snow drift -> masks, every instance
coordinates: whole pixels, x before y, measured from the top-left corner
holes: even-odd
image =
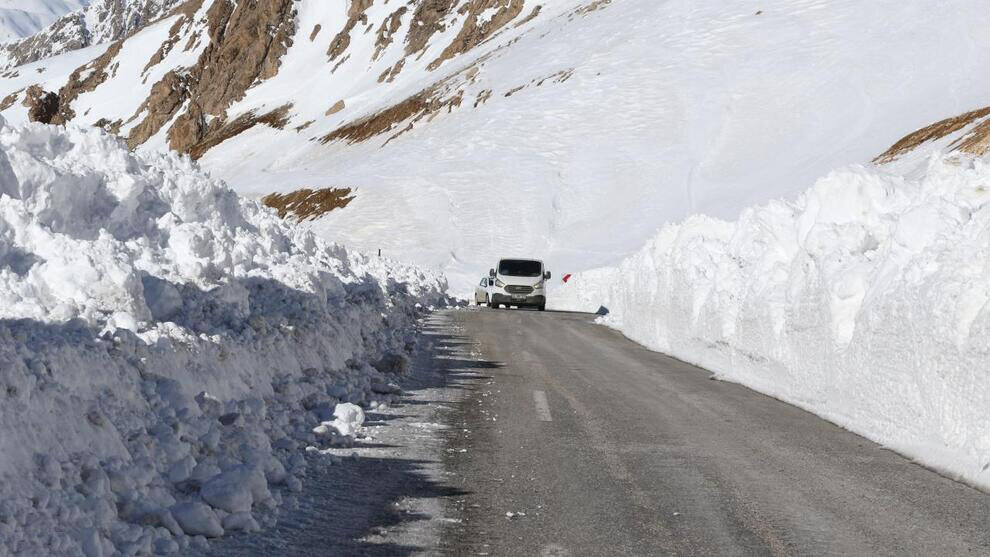
[[[611,312],[602,320],[642,344],[714,371],[720,378],[735,381],[794,404],[976,486],[990,489],[990,258],[990,169],[982,160],[936,154],[900,176],[876,167],[854,167],[832,172],[793,202],[777,201],[745,210],[735,223],[698,215],[662,229],[643,249],[616,266],[577,274],[551,298],[559,308],[595,311],[602,304]]]
[[[0,443],[0,554],[128,554],[177,551],[226,532],[256,528],[299,488],[306,469],[303,447],[322,443],[311,430],[333,416],[337,403],[374,404],[390,400],[392,376],[402,371],[419,308],[445,302],[444,278],[350,252],[286,225],[272,213],[200,172],[190,161],[171,154],[135,154],[101,130],[30,125],[12,128],[0,122]]]

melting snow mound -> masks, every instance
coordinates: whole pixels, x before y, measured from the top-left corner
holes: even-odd
[[[717,375],[785,400],[974,485],[990,490],[990,236],[990,168],[981,160],[936,154],[901,176],[876,167],[855,167],[833,172],[793,202],[776,201],[744,211],[735,223],[699,215],[663,228],[649,244],[617,266],[576,274],[550,298],[562,309],[593,311],[603,305],[610,311],[602,320],[642,344],[714,371]]]
[[[372,388],[390,379],[368,364],[414,349],[411,334],[424,308],[446,303],[444,277],[348,251],[280,221],[271,211],[239,197],[220,181],[212,180],[188,160],[171,154],[133,153],[100,129],[30,125],[10,128],[0,118],[0,445],[0,554],[135,554],[182,551],[210,536],[259,528],[300,486],[308,464],[302,446],[319,442],[310,429],[329,417],[337,403],[362,404],[389,397]]]

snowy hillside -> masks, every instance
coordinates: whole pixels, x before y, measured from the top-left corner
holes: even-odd
[[[0,0],[0,43],[28,37],[46,27],[65,14],[83,7],[88,4],[88,0]]]
[[[256,9],[208,1],[144,29],[69,79],[56,61],[28,66],[4,82],[1,96],[20,91],[3,113],[14,122],[28,118],[24,98],[41,68],[46,90],[61,91],[56,119],[102,125],[147,148],[171,147],[201,157],[205,168],[252,196],[307,187],[354,187],[355,202],[313,225],[321,235],[446,269],[457,277],[456,290],[465,291],[499,254],[516,253],[546,257],[555,271],[574,271],[614,262],[638,248],[663,224],[697,211],[730,218],[746,205],[802,191],[831,168],[872,159],[897,137],[940,118],[984,105],[990,40],[984,32],[990,13],[973,3],[877,2],[786,0],[764,3],[622,0],[391,2],[324,3],[265,0]],[[242,38],[261,32],[270,48],[240,49]],[[233,84],[226,91],[204,85],[217,80]],[[245,64],[225,64],[236,52]]]
[[[133,154],[101,129],[34,125],[11,127],[0,122],[0,445],[0,555],[110,555],[188,552],[190,543],[272,522],[279,507],[300,490],[307,466],[301,449],[345,441],[355,425],[345,417],[357,415],[347,403],[379,404],[397,391],[391,383],[404,368],[421,308],[445,303],[443,278],[323,242],[201,173],[192,163],[170,154]]]

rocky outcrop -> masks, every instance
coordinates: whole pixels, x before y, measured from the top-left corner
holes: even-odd
[[[346,51],[350,44],[351,39],[350,35],[352,31],[359,22],[366,26],[367,22],[367,17],[365,13],[372,4],[372,0],[352,0],[348,12],[348,19],[343,29],[336,34],[329,47],[327,54],[331,62],[337,59]]]
[[[87,113],[89,123],[98,119],[100,127],[123,135],[132,149],[163,135],[171,149],[199,158],[209,149],[259,124],[281,129],[288,127],[295,98],[265,99],[270,104],[249,103],[255,110],[229,113],[231,107],[245,98],[251,88],[276,76],[297,32],[295,0],[154,0],[173,7],[167,35],[160,29],[161,44],[146,49],[148,61],[140,60],[138,80],[147,85],[148,97],[128,106],[126,114],[98,102]],[[301,31],[298,40],[315,42],[322,32],[329,59],[316,60],[314,70],[332,73],[343,64],[374,64],[383,88],[412,66],[435,71],[447,61],[476,49],[503,31],[537,17],[542,5],[529,6],[525,0],[406,0],[380,10],[389,0],[346,0],[346,20],[331,38],[319,24]],[[506,45],[501,45],[478,57],[470,67],[423,85],[420,92],[356,119],[345,111],[362,105],[336,95],[324,100],[327,118],[344,111],[332,121],[341,126],[328,133],[324,127],[312,140],[358,142],[382,135],[387,143],[420,122],[460,106],[483,61]],[[135,67],[120,60],[124,39],[113,43],[103,55],[75,70],[54,98],[32,98],[34,117],[57,124],[72,120],[76,115],[73,106],[80,95],[96,90],[122,68]],[[95,13],[109,22],[104,27],[112,36],[158,14],[142,0],[95,0]],[[316,114],[304,114],[291,128],[299,132],[319,122]],[[471,93],[469,103],[477,107],[492,97],[493,91]],[[360,41],[360,55],[351,44]],[[352,60],[353,55],[371,60]],[[117,79],[136,79],[132,74]],[[331,17],[320,21],[326,27]]]
[[[437,58],[428,65],[428,69],[434,70],[444,62],[459,54],[466,53],[492,36],[521,13],[525,4],[525,0],[471,0],[460,7],[459,11],[466,14],[463,26],[456,37]],[[497,10],[489,19],[482,19],[482,14],[492,10]]]
[[[26,89],[25,94],[25,98],[22,104],[28,108],[28,114],[30,121],[50,124],[53,120],[58,112],[59,106],[59,98],[56,93],[44,91],[40,86],[35,85]]]
[[[406,37],[406,53],[410,56],[424,52],[432,36],[444,30],[443,18],[452,12],[458,0],[422,0],[417,6],[414,12],[410,28]]]
[[[21,40],[0,45],[0,69],[9,68],[94,45],[120,40],[149,23],[167,15],[185,0],[94,0],[87,8],[68,14],[34,36]]]
[[[172,120],[178,111],[183,108],[190,95],[185,77],[174,71],[170,71],[158,82],[152,88],[151,93],[138,110],[138,114],[144,113],[147,117],[131,130],[127,140],[129,146],[133,148],[144,143],[160,130],[167,123]]]
[[[58,111],[50,123],[55,124],[64,124],[76,116],[71,107],[73,101],[81,94],[94,90],[108,79],[110,74],[109,66],[118,55],[124,41],[119,41],[111,45],[103,55],[73,71],[67,82],[58,93]]]
[[[248,114],[228,122],[227,107],[243,98],[250,86],[277,75],[281,58],[290,46],[295,29],[295,16],[292,0],[263,0],[235,2],[231,0],[215,0],[207,14],[209,43],[195,65],[181,73],[171,71],[154,85],[151,94],[137,112],[145,117],[131,132],[127,140],[132,147],[141,144],[160,131],[163,126],[174,119],[175,123],[168,132],[169,147],[197,158],[210,147],[259,123],[280,127],[285,125],[288,109],[281,107],[262,115]]]
[[[378,60],[386,48],[391,45],[394,35],[398,32],[401,27],[401,19],[408,11],[407,6],[402,6],[393,12],[382,22],[377,31],[377,37],[375,45],[375,52],[373,59]]]

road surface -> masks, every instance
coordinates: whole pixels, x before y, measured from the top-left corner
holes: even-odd
[[[709,372],[638,346],[616,332],[594,324],[592,316],[563,313],[482,309],[450,312],[449,350],[474,353],[470,394],[457,404],[444,458],[448,487],[462,494],[447,499],[451,526],[445,527],[439,549],[456,554],[527,555],[990,555],[990,496],[927,470],[888,450],[792,406],[734,384],[712,380]]]

